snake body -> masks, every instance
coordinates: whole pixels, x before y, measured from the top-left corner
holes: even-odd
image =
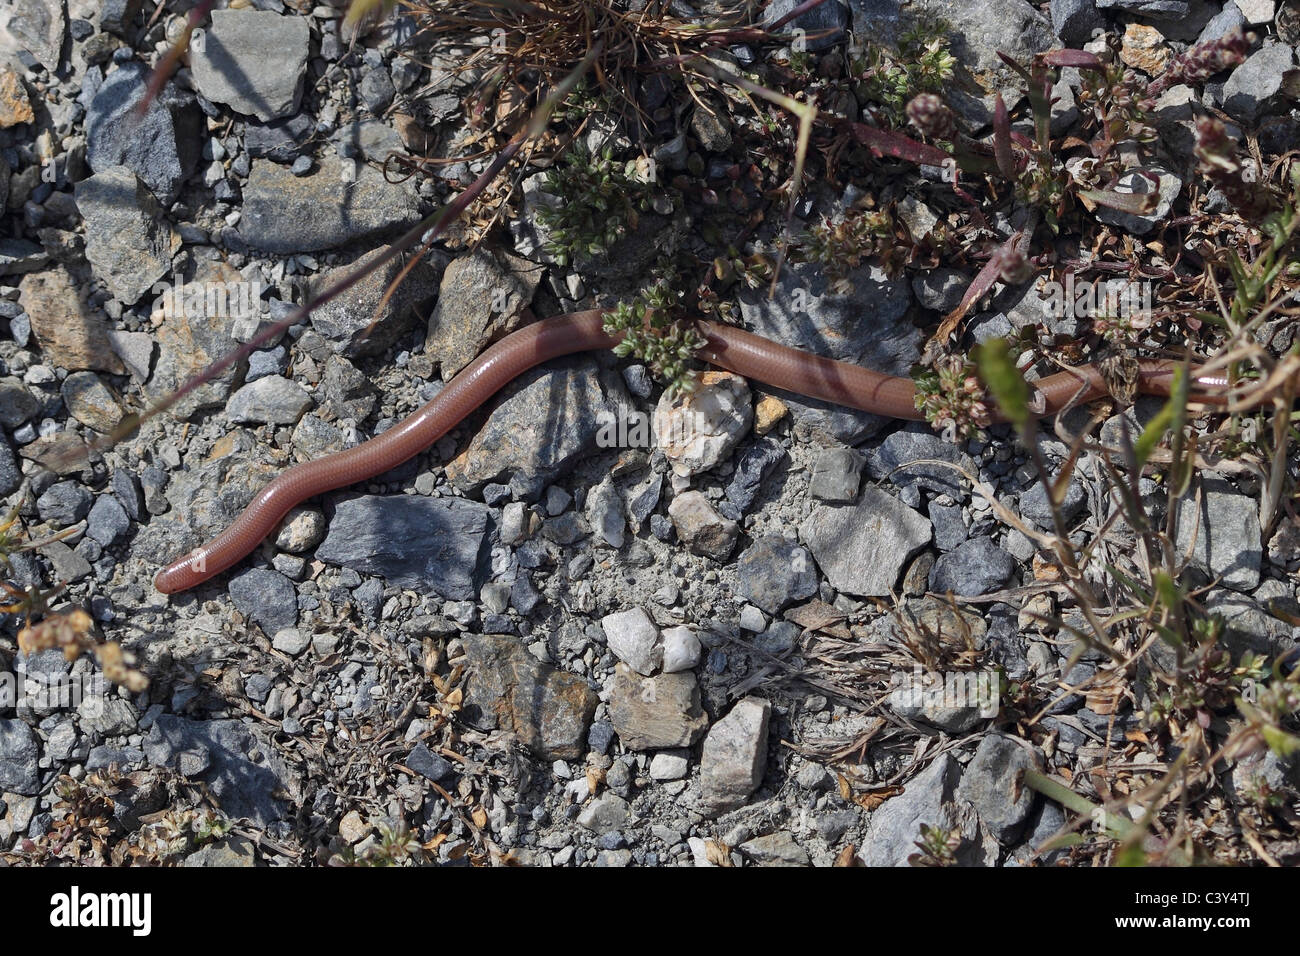
[[[456,375],[437,396],[397,425],[357,446],[289,468],[267,484],[225,532],[159,571],[154,583],[159,591],[170,594],[190,589],[238,563],[258,546],[294,507],[311,497],[381,475],[425,450],[517,376],[539,364],[567,354],[615,347],[621,339],[603,329],[603,310],[589,310],[539,321],[502,338]],[[883,373],[785,346],[737,328],[700,319],[696,324],[707,343],[696,355],[716,367],[795,393],[895,419],[922,420],[915,406],[915,385],[910,379]],[[1036,380],[1032,411],[1041,416],[1054,414],[1072,403],[1090,401],[1107,394],[1106,382],[1096,366],[1086,366]],[[1168,396],[1176,366],[1166,361],[1140,361],[1136,389],[1145,394]],[[1213,390],[1227,385],[1222,375],[1194,377],[1197,388]]]

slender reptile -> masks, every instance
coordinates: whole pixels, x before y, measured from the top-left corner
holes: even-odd
[[[291,508],[316,495],[377,476],[421,453],[520,374],[552,358],[583,351],[613,348],[621,338],[604,331],[602,310],[589,310],[539,321],[502,338],[456,375],[436,397],[386,432],[354,447],[293,466],[267,484],[225,532],[164,568],[154,580],[158,591],[169,594],[187,590],[230,568],[252,552],[276,527]],[[699,320],[697,326],[707,343],[696,355],[710,364],[781,389],[887,417],[921,421],[916,405],[913,381],[791,348],[730,326]],[[1094,400],[1108,393],[1101,371],[1092,365],[1050,375],[1033,383],[1032,411],[1039,416],[1050,416],[1073,403]],[[1168,396],[1176,366],[1171,362],[1146,360],[1139,364],[1137,387],[1140,393]],[[1201,390],[1221,389],[1227,383],[1222,374],[1194,375],[1194,384]]]

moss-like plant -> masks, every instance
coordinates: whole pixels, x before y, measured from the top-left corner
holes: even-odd
[[[652,185],[639,176],[636,160],[616,161],[609,146],[594,153],[579,141],[548,173],[545,180],[545,191],[561,199],[555,206],[542,206],[538,212],[539,221],[549,230],[548,250],[561,265],[567,265],[579,257],[602,255],[629,230],[638,227],[639,215],[651,209]]]
[[[607,333],[624,335],[615,351],[620,357],[632,355],[646,363],[654,374],[665,382],[670,395],[693,390],[694,382],[688,363],[698,349],[704,346],[705,340],[693,325],[676,319],[678,296],[667,281],[660,281],[629,302],[623,302],[606,314],[604,325]]]

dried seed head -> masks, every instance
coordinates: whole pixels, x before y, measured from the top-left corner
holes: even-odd
[[[939,96],[931,93],[922,93],[913,98],[907,105],[906,110],[909,121],[926,137],[939,140],[951,140],[956,130],[955,116]]]

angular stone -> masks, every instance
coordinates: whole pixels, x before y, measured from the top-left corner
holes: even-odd
[[[317,559],[351,568],[364,574],[377,575],[395,585],[457,601],[475,599],[487,571],[489,508],[479,503],[458,498],[431,498],[407,495],[390,496],[363,496],[339,502],[330,523],[328,535],[316,550]]]
[[[823,505],[816,507],[800,526],[800,535],[833,587],[850,594],[863,597],[883,597],[891,594],[906,563],[931,540],[932,530],[929,520],[886,493],[874,487],[864,488],[857,504],[850,506]]]
[[[20,285],[20,303],[31,319],[32,329],[43,353],[50,363],[72,370],[88,369],[118,374],[124,373],[124,367],[110,347],[102,314],[91,310],[65,267],[58,265],[43,272],[25,276]]]
[[[150,69],[137,62],[126,62],[108,75],[92,100],[86,116],[87,160],[92,170],[98,173],[117,166],[126,166],[140,178],[160,202],[167,205],[175,200],[183,183],[195,169],[201,152],[203,137],[203,117],[193,96],[167,84],[142,117],[137,117],[138,106],[149,89]]]
[[[501,252],[481,248],[472,254],[458,258],[447,265],[437,292],[437,304],[428,318],[425,351],[439,366],[443,380],[448,380],[468,364],[490,343],[524,325],[522,313],[531,303],[543,271],[542,267],[531,261]]]
[[[742,806],[762,782],[767,760],[767,733],[772,705],[764,699],[748,697],[737,702],[728,714],[711,727],[703,745],[700,782],[702,807],[709,813],[716,813]]]
[[[622,661],[640,674],[647,676],[653,673],[662,663],[663,650],[658,629],[642,608],[636,607],[607,615],[600,620],[609,649]]]
[[[769,614],[775,614],[794,601],[817,594],[818,579],[808,551],[796,543],[775,535],[766,535],[757,539],[740,556],[736,563],[739,594]]]
[[[240,237],[251,247],[265,252],[286,254],[326,250],[351,241],[385,235],[413,223],[420,217],[416,195],[411,184],[391,184],[368,165],[354,166],[349,160],[347,170],[334,163],[324,163],[318,171],[306,176],[295,176],[288,168],[269,161],[254,162],[244,192],[243,214],[238,227]]]
[[[129,305],[134,304],[171,270],[172,257],[181,247],[182,241],[167,221],[161,206],[135,174],[123,165],[104,170],[76,185],[76,202],[86,222],[86,255],[97,275],[120,302]]]
[[[268,10],[216,10],[211,13],[211,26],[204,32],[201,43],[192,44],[191,67],[198,89],[208,100],[226,105],[237,112],[255,116],[264,121],[290,116],[298,110],[309,49],[310,32],[308,19],[298,16],[283,16]]]
[[[418,323],[421,312],[438,293],[439,267],[427,256],[412,265],[407,257],[400,257],[381,267],[370,271],[342,294],[313,310],[309,320],[318,333],[331,341],[341,355],[352,358],[382,354]],[[330,269],[313,282],[313,293],[319,293],[343,278],[368,269],[371,263],[388,251],[383,246],[360,257],[350,264]],[[375,311],[387,293],[391,284],[406,269],[401,282],[376,317]]]
[[[1230,483],[1208,472],[1204,479],[1200,509],[1195,508],[1195,486],[1190,490],[1179,511],[1175,532],[1177,554],[1186,554],[1195,536],[1195,545],[1191,553],[1191,565],[1212,577],[1221,577],[1222,586],[1240,591],[1252,591],[1259,582],[1263,550],[1257,503],[1253,498],[1237,492]]]
[[[708,719],[701,709],[700,692],[695,675],[690,671],[647,677],[642,677],[620,662],[616,666],[609,697],[610,720],[624,747],[629,750],[653,750],[691,746],[708,728]]]
[[[536,755],[549,759],[579,759],[585,751],[587,731],[599,699],[593,689],[580,677],[539,662],[514,638],[503,636],[464,635],[463,640],[466,652],[469,676],[465,686],[464,718],[483,730],[499,729],[513,734]]]
[[[447,478],[463,493],[475,493],[491,482],[509,482],[518,499],[533,500],[549,485],[596,448],[601,421],[616,417],[624,399],[621,382],[603,378],[592,359],[561,359],[524,373],[508,386],[507,393],[474,436],[467,449],[446,465]]]

